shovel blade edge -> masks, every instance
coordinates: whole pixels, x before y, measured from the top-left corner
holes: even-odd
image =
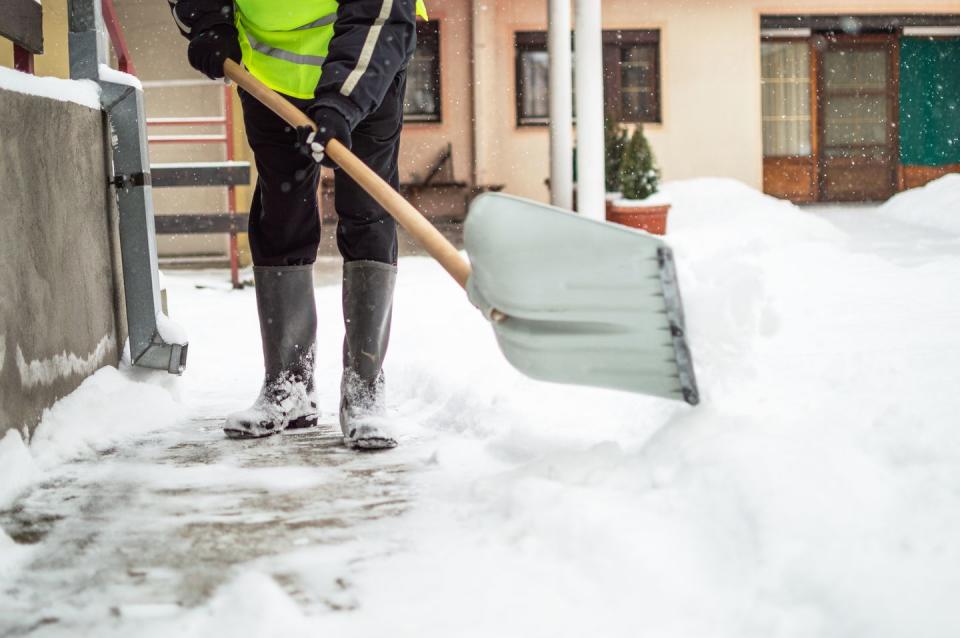
[[[493,324],[499,346],[510,363],[526,375],[543,381],[603,387],[680,400],[695,405],[699,398],[685,326],[679,288],[670,249],[659,237],[617,225],[596,221],[538,202],[496,193],[487,193],[474,199],[465,223],[465,244],[473,270],[471,282],[493,306],[508,318]]]

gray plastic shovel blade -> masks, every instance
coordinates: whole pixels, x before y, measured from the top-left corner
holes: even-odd
[[[564,210],[517,197],[489,192],[474,199],[465,223],[465,245],[473,268],[467,291],[479,306],[495,309],[507,317],[493,323],[499,345],[511,364],[528,376],[545,381],[612,388],[697,403],[699,399],[690,351],[686,341],[682,304],[670,248],[658,237],[618,225],[590,220]]]

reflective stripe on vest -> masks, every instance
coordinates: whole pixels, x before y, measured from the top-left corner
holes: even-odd
[[[293,30],[301,30],[314,28],[334,24],[336,19],[336,13],[323,16],[312,22],[298,27]]]
[[[252,74],[272,89],[290,96],[305,99],[312,98],[321,74],[321,67],[327,56],[337,12],[338,0],[236,0],[236,22],[244,64]],[[427,15],[423,0],[416,0],[417,15],[425,19]],[[361,59],[373,52],[364,51]],[[382,26],[379,20],[375,27]]]
[[[268,56],[298,64],[318,66],[322,66],[326,56],[320,56],[302,55],[267,45],[260,42],[248,31],[246,34],[249,45],[253,50]]]

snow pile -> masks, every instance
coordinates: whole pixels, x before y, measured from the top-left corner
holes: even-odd
[[[190,628],[184,638],[206,638],[210,636],[251,637],[283,636],[287,638],[308,638],[316,635],[307,619],[295,603],[278,585],[271,577],[255,572],[246,572],[216,592],[209,605],[191,612],[180,626]],[[155,633],[158,638],[170,635],[165,628]]]
[[[100,110],[100,90],[95,82],[87,80],[67,80],[49,77],[39,77],[0,66],[0,89],[8,90],[23,94],[49,98],[61,101],[71,102],[94,109]]]
[[[151,376],[143,372],[123,372],[111,367],[104,367],[89,377],[73,392],[45,411],[27,446],[18,432],[10,430],[0,442],[0,509],[9,506],[15,497],[31,484],[43,476],[44,471],[73,458],[92,455],[98,451],[149,432],[167,427],[184,417],[185,409],[167,389],[157,384],[134,380],[136,376]]]
[[[361,566],[351,577],[357,611],[324,618],[336,635],[367,635],[388,620],[396,635],[705,636],[755,637],[828,635],[955,637],[960,615],[950,593],[960,588],[960,492],[960,431],[954,425],[960,402],[955,389],[960,304],[955,293],[960,261],[948,259],[904,267],[885,255],[864,254],[848,247],[856,241],[823,220],[728,180],[696,180],[665,185],[674,203],[669,239],[677,251],[691,339],[704,401],[698,408],[599,390],[546,385],[522,378],[497,355],[490,330],[432,263],[404,261],[387,375],[402,424],[412,435],[402,444],[421,446],[425,465],[420,504],[390,538],[399,551]]]
[[[894,196],[880,207],[880,212],[886,216],[896,220],[953,233],[960,234],[960,174],[948,174],[921,187],[908,190]]]
[[[0,528],[0,579],[16,571],[19,568],[28,560],[32,553],[31,548],[20,545],[16,543]]]
[[[809,241],[836,242],[843,240],[843,234],[826,221],[803,212],[788,201],[777,199],[759,192],[735,180],[718,178],[702,178],[665,183],[662,189],[663,195],[673,203],[668,219],[669,243],[674,246],[682,245],[691,249],[691,258],[718,257],[723,253],[742,254],[761,251],[783,245]]]
[[[0,508],[7,506],[26,487],[35,481],[39,475],[39,470],[34,459],[29,450],[24,444],[20,433],[10,429],[0,441]]]

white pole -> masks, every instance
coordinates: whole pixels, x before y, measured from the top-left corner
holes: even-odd
[[[549,86],[550,144],[550,179],[551,199],[552,205],[565,209],[573,209],[573,197],[572,84],[571,19],[570,0],[549,0],[548,29],[548,49],[550,64]]]
[[[577,202],[578,212],[586,217],[603,220],[605,216],[605,196],[604,123],[601,0],[576,0],[576,29],[575,38],[577,145]]]

